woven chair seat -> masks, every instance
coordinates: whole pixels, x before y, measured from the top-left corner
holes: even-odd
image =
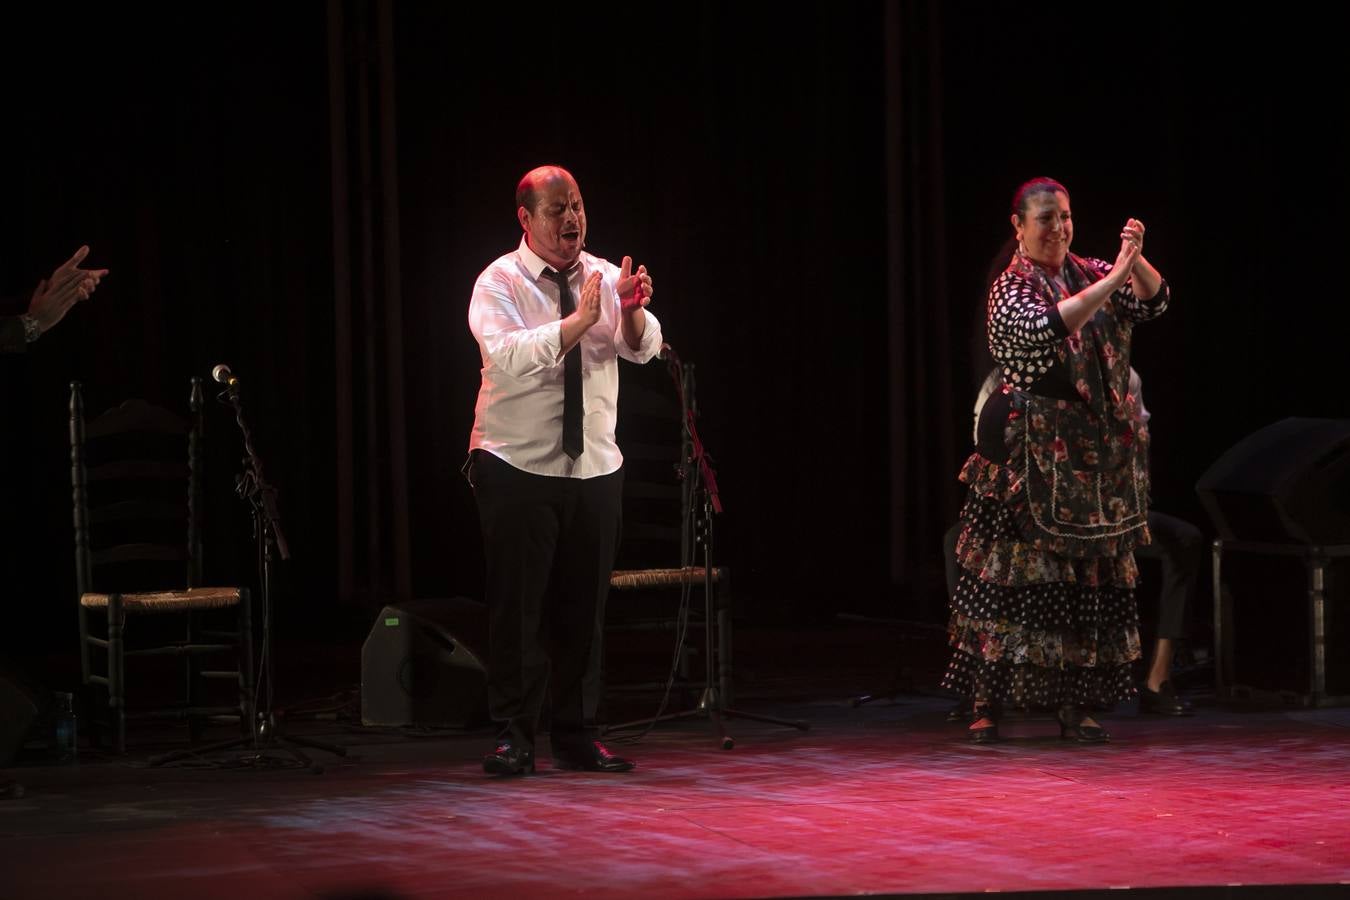
[[[170,612],[222,608],[236,606],[240,604],[240,589],[203,587],[167,592],[125,593],[121,595],[123,609],[127,612]],[[80,603],[85,609],[107,609],[110,594],[86,593],[81,596]]]
[[[610,586],[615,589],[628,589],[677,586],[687,583],[702,584],[707,570],[703,567],[634,570],[616,570],[611,573]],[[715,582],[721,581],[722,568],[714,567],[711,578]]]

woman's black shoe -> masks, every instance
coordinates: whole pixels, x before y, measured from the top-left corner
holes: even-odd
[[[1170,680],[1162,683],[1156,693],[1143,684],[1139,689],[1139,712],[1171,716],[1189,716],[1194,714],[1194,709],[1188,701],[1178,695]]]
[[[973,743],[993,743],[999,740],[997,721],[992,707],[982,704],[973,707],[971,714],[972,724],[968,731],[970,739]]]
[[[1089,718],[1088,714],[1080,708],[1075,706],[1061,706],[1057,712],[1057,717],[1060,727],[1060,735],[1062,739],[1073,740],[1082,743],[1103,743],[1109,741],[1109,733],[1099,725],[1083,725],[1084,720]]]

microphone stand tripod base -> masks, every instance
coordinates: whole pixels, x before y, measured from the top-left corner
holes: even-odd
[[[268,762],[275,759],[269,752],[279,752],[288,754],[304,768],[308,769],[314,774],[322,774],[325,767],[314,762],[301,748],[320,750],[342,757],[347,757],[346,747],[313,739],[282,734],[273,717],[260,714],[256,736],[241,737],[196,748],[187,748],[149,758],[149,766],[156,767],[178,760],[247,747],[252,749],[237,760],[237,767],[251,767],[264,768]]]
[[[730,750],[735,748],[735,739],[727,733],[723,718],[736,718],[793,728],[803,731],[810,730],[810,724],[804,721],[786,719],[722,707],[715,690],[705,688],[696,707],[690,709],[646,719],[637,720],[606,727],[603,732],[606,736],[649,726],[659,723],[703,716],[711,722],[718,736],[721,749]]]

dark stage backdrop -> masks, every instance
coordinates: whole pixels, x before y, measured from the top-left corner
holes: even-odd
[[[90,414],[135,395],[186,410],[189,378],[225,361],[241,376],[268,474],[281,488],[283,511],[294,554],[299,595],[283,615],[322,616],[332,596],[333,357],[326,73],[323,9],[313,6],[189,8],[51,4],[40,12],[7,10],[0,28],[3,135],[0,142],[0,296],[15,298],[5,312],[21,310],[35,284],[82,242],[93,247],[87,264],[112,269],[96,294],[23,355],[0,357],[3,373],[5,565],[6,652],[75,648],[73,549],[67,433],[68,382],[82,380]],[[207,576],[221,580],[252,575],[249,515],[231,493],[242,450],[233,418],[213,402],[208,419]]]
[[[972,350],[990,257],[1009,232],[1007,198],[1022,179],[1048,173],[1073,190],[1078,252],[1111,257],[1121,221],[1134,214],[1149,223],[1148,253],[1174,285],[1175,309],[1138,333],[1137,357],[1154,417],[1156,504],[1204,524],[1190,487],[1211,460],[1242,436],[1285,415],[1345,415],[1339,326],[1346,146],[1337,126],[1346,65],[1297,6],[1255,19],[1142,3],[1106,12],[982,3],[701,4],[588,7],[559,20],[543,8],[337,1],[188,13],[110,9],[7,14],[0,35],[3,135],[0,139],[0,290],[17,312],[38,279],[84,241],[112,272],[97,295],[25,355],[3,358],[7,604],[6,653],[69,647],[73,618],[65,406],[68,381],[85,380],[92,409],[133,393],[181,404],[189,376],[226,361],[239,373],[297,557],[288,568],[282,624],[357,627],[391,597],[480,593],[481,562],[473,500],[459,475],[477,384],[478,356],[464,317],[475,274],[519,240],[510,197],[519,174],[542,161],[571,167],[587,197],[591,251],[615,259],[629,253],[652,270],[666,339],[698,369],[703,437],[715,456],[727,511],[719,523],[720,555],[735,568],[739,609],[753,619],[816,620],[844,610],[941,620],[939,537],[961,502],[954,476],[968,445]],[[210,573],[246,578],[250,563],[247,519],[229,489],[239,453],[233,422],[217,407],[211,418]]]

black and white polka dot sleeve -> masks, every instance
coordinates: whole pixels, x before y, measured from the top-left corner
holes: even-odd
[[[1046,373],[1056,360],[1058,344],[1068,335],[1068,330],[1055,304],[1047,302],[1038,292],[1033,282],[1010,270],[1005,272],[991,285],[988,309],[988,339],[991,353],[1002,369],[1005,382],[1017,387],[1027,387]]]
[[[1153,297],[1146,299],[1138,298],[1129,282],[1111,295],[1112,302],[1122,317],[1135,322],[1148,321],[1161,315],[1167,308],[1170,297],[1169,286],[1164,278],[1158,291]],[[1113,264],[1099,259],[1089,259],[1088,264],[1097,269],[1103,277],[1113,269]]]

